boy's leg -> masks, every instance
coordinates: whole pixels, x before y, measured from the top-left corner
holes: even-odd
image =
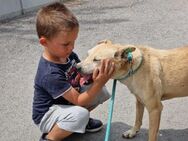
[[[110,98],[111,96],[107,90],[105,86],[101,89],[102,90],[98,92],[98,96],[88,105],[85,107],[90,111],[94,109],[100,104],[101,104]],[[89,132],[96,132],[102,129],[103,128],[103,124],[102,121],[95,119],[89,118],[89,121],[86,127],[86,131]],[[82,91],[86,91],[91,85],[87,85],[83,87],[82,86]]]
[[[94,109],[100,104],[101,104],[109,99],[111,96],[106,88],[106,86],[104,86],[98,93],[96,98],[88,105],[85,107],[90,111]],[[80,91],[85,91],[91,87],[91,85],[87,85],[81,88],[83,89]]]
[[[39,125],[40,130],[44,133],[48,133],[47,134],[46,138],[52,140],[61,140],[72,134],[74,132],[80,133],[84,133],[85,132],[85,128],[88,122],[89,118],[89,111],[83,107],[70,105],[53,105],[49,110],[44,116]]]
[[[60,128],[59,128],[57,124],[55,124],[55,125],[52,129],[47,135],[46,138],[53,141],[60,141],[65,138],[72,134],[72,132],[67,131]]]

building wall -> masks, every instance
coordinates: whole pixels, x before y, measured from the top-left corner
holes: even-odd
[[[0,0],[0,20],[1,20],[8,18],[12,18],[13,17],[21,14],[21,9],[20,0]]]
[[[42,5],[44,5],[54,1],[63,1],[61,0],[0,0],[0,21],[13,18],[14,17],[25,13],[36,9]]]

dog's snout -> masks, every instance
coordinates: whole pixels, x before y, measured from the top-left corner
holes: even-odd
[[[81,71],[81,63],[76,64],[76,67],[79,72]]]

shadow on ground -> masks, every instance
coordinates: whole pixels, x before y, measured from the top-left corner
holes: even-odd
[[[129,141],[127,140],[134,141],[147,141],[148,135],[148,130],[146,129],[142,129],[136,137],[132,139],[126,139],[122,138],[122,133],[127,130],[131,128],[132,127],[124,123],[120,122],[113,122],[111,126],[111,130],[110,141]],[[160,130],[158,141],[187,141],[188,135],[188,128],[186,129],[166,129]],[[71,135],[70,137],[65,140],[66,141],[80,141],[84,140],[91,141],[104,141],[105,134],[106,130],[105,131],[106,126],[105,124],[105,128],[101,131],[97,133],[76,134]]]

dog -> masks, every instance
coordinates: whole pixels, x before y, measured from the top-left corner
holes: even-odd
[[[92,74],[94,68],[99,67],[102,59],[110,59],[115,65],[115,69],[113,74],[112,79],[117,79],[123,84],[127,86],[130,91],[136,98],[136,117],[134,126],[129,130],[123,133],[122,137],[129,138],[133,138],[139,131],[142,124],[142,120],[145,106],[149,114],[149,126],[148,141],[157,141],[157,137],[160,123],[161,114],[163,106],[161,101],[177,97],[181,97],[188,96],[188,47],[183,47],[165,50],[152,48],[153,47],[138,45],[126,45],[114,44],[109,40],[105,40],[100,42],[93,48],[88,51],[88,56],[77,65],[81,73],[88,74]]]

